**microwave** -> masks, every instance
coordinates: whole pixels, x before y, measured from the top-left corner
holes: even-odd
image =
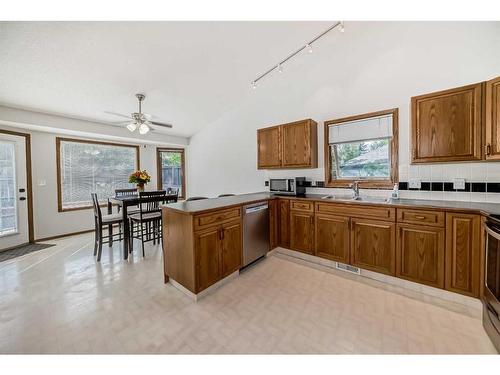
[[[270,190],[271,193],[286,195],[305,195],[306,191],[305,181],[305,177],[295,177],[297,178],[283,179],[275,179],[271,178],[269,182]]]

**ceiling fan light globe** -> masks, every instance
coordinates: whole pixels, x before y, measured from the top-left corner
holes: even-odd
[[[137,125],[134,121],[133,123],[131,123],[127,125],[127,129],[131,132],[133,132],[137,129]]]
[[[139,126],[139,132],[142,136],[143,135],[149,132],[150,130],[149,126],[147,124],[143,123]]]

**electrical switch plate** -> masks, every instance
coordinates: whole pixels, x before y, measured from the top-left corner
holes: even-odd
[[[420,189],[421,187],[421,180],[419,179],[410,178],[409,180],[409,184],[408,184],[410,189]]]
[[[461,190],[465,189],[465,179],[461,178],[457,178],[453,179],[453,189],[457,190]]]

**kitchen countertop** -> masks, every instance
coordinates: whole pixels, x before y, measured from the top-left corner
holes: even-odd
[[[373,200],[363,201],[356,201],[337,199],[321,199],[329,194],[307,194],[301,197],[295,196],[287,196],[272,194],[268,192],[260,192],[258,193],[244,194],[226,197],[215,198],[193,201],[186,201],[162,205],[162,208],[175,210],[188,214],[197,214],[218,209],[244,205],[277,198],[307,200],[322,202],[362,205],[385,205],[393,207],[418,208],[434,208],[461,211],[468,211],[479,212],[486,215],[493,214],[500,214],[500,204],[483,202],[454,201],[436,200],[406,199],[393,199],[383,200],[377,197]]]

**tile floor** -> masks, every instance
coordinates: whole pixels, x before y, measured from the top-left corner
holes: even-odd
[[[159,247],[149,246],[144,260],[136,252],[128,264],[121,259],[119,245],[115,245],[112,252],[105,248],[101,264],[97,264],[92,256],[92,235],[81,235],[56,241],[57,246],[11,261],[0,263],[0,353],[497,353],[483,330],[479,319],[432,304],[293,262],[280,256],[271,256],[247,270],[235,279],[196,303],[170,285],[163,284],[161,251]]]

